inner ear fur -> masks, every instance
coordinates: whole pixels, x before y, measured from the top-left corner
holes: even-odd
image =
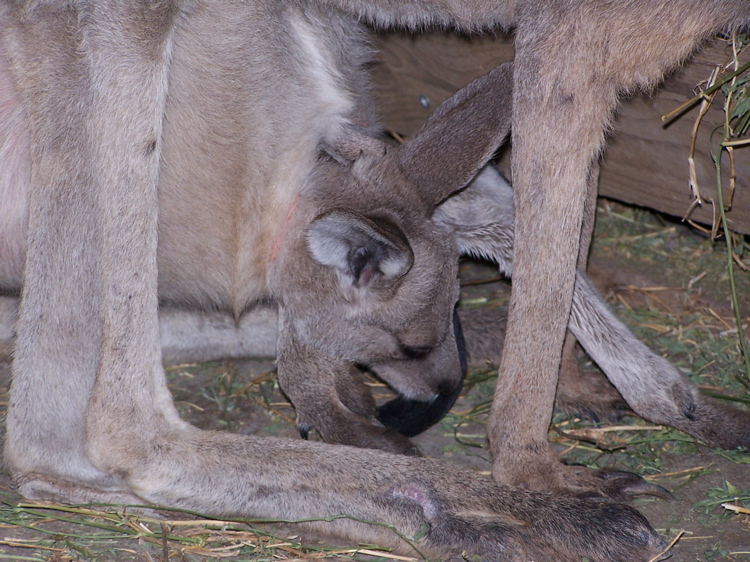
[[[306,235],[308,248],[313,259],[319,264],[335,268],[341,279],[352,287],[365,288],[377,279],[395,281],[407,273],[413,264],[413,253],[405,235],[397,225],[385,218],[368,217],[349,209],[338,208],[327,212],[317,217],[309,226]]]

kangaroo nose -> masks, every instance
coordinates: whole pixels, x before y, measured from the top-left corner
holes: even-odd
[[[460,380],[453,384],[446,382],[441,382],[438,386],[437,390],[439,394],[444,396],[452,394],[456,389],[458,387],[462,385],[462,380]]]
[[[459,359],[460,372],[456,382],[442,381],[437,386],[438,395],[433,401],[420,401],[408,399],[401,395],[378,408],[378,418],[385,426],[398,432],[407,437],[412,437],[419,434],[438,422],[452,407],[461,392],[465,375],[467,371],[467,360],[465,344],[459,318],[454,308],[453,322],[454,332]]]

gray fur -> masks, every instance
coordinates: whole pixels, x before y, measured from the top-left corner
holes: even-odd
[[[414,143],[402,150],[373,149],[370,141],[355,151],[346,139],[352,126],[377,130],[365,67],[369,57],[365,30],[352,16],[383,26],[454,25],[468,31],[516,25],[518,42],[513,100],[515,201],[515,285],[503,371],[510,397],[499,392],[490,426],[497,480],[556,490],[591,487],[590,476],[564,471],[548,452],[545,434],[574,283],[574,268],[592,159],[603,143],[602,129],[620,91],[653,82],[711,32],[727,24],[748,21],[745,1],[703,2],[692,17],[682,3],[557,2],[371,1],[290,2],[270,0],[217,5],[213,2],[5,1],[0,6],[0,46],[7,63],[0,91],[13,110],[0,153],[22,181],[28,172],[28,194],[4,187],[0,191],[14,203],[12,220],[0,222],[3,238],[0,287],[24,291],[17,322],[5,461],[24,496],[77,502],[95,500],[171,505],[215,514],[293,519],[348,513],[362,519],[387,522],[412,536],[427,522],[431,531],[417,543],[430,558],[459,558],[464,551],[490,559],[645,560],[661,546],[657,535],[633,509],[510,488],[431,461],[343,447],[197,431],[179,418],[166,385],[159,342],[158,303],[220,310],[238,320],[258,303],[273,302],[279,307],[278,372],[304,423],[314,423],[325,437],[341,442],[340,423],[359,428],[357,445],[380,441],[404,453],[405,444],[378,433],[367,402],[346,383],[352,361],[370,364],[401,392],[422,399],[455,378],[451,310],[457,296],[455,240],[431,216],[436,205],[466,183],[503,138],[507,129],[508,68],[493,74],[460,93]],[[401,277],[375,272],[358,292],[342,293],[340,275],[312,259],[304,232],[315,219],[334,209],[350,209],[371,219],[387,218],[408,239],[414,262]],[[348,519],[315,526],[336,535],[410,550],[390,532]],[[419,374],[397,369],[407,349],[427,349],[443,358]],[[630,41],[646,45],[636,70],[619,59],[635,55]],[[667,50],[658,32],[666,26],[675,34]],[[598,65],[582,54],[595,50],[605,58]],[[559,241],[559,256],[544,247],[548,239]],[[319,413],[332,403],[337,406],[328,417]],[[450,140],[464,126],[460,144]],[[452,153],[461,158],[442,168]]]

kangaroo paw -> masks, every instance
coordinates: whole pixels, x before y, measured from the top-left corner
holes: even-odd
[[[683,414],[685,419],[673,424],[678,428],[706,442],[709,446],[727,449],[734,449],[742,446],[750,451],[750,411],[734,408],[703,396],[698,396],[698,399],[683,407]]]
[[[373,418],[357,414],[346,408],[343,404],[339,403],[321,415],[316,412],[310,415],[303,411],[298,410],[296,426],[303,439],[308,439],[311,430],[315,428],[326,443],[354,446],[359,448],[376,449],[391,453],[412,456],[419,456],[419,450],[410,440],[397,432],[384,426],[378,421]]]
[[[538,446],[502,452],[502,458],[496,451],[493,472],[494,480],[507,484],[524,488],[562,494],[587,499],[608,499],[620,501],[626,501],[642,495],[650,495],[669,500],[674,498],[669,491],[657,485],[649,483],[636,474],[610,469],[593,470],[584,466],[562,464],[546,443]]]
[[[613,500],[618,501],[628,501],[641,496],[653,496],[670,501],[674,499],[673,493],[662,487],[648,482],[636,474],[629,472],[606,468],[594,470],[582,466],[570,465],[563,465],[564,469],[562,476],[567,482],[568,491],[577,497],[585,499]]]
[[[675,500],[674,495],[668,490],[658,485],[648,482],[636,474],[629,472],[606,468],[602,468],[593,472],[594,477],[600,480],[600,489],[603,493],[598,496],[616,500],[625,501],[632,499],[639,496],[650,495],[669,501]],[[579,494],[579,497],[597,497],[595,496],[588,496]]]

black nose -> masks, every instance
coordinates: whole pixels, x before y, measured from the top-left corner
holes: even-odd
[[[459,383],[455,385],[450,384],[446,383],[441,383],[438,387],[438,392],[441,396],[444,395],[451,395],[455,388],[461,384],[460,380]]]
[[[453,317],[453,325],[461,373],[457,384],[442,383],[438,388],[439,395],[433,401],[420,401],[409,399],[399,396],[384,404],[378,408],[378,418],[383,425],[407,437],[413,437],[423,432],[441,420],[450,410],[459,396],[466,375],[468,363],[464,338],[458,314],[454,308]]]

